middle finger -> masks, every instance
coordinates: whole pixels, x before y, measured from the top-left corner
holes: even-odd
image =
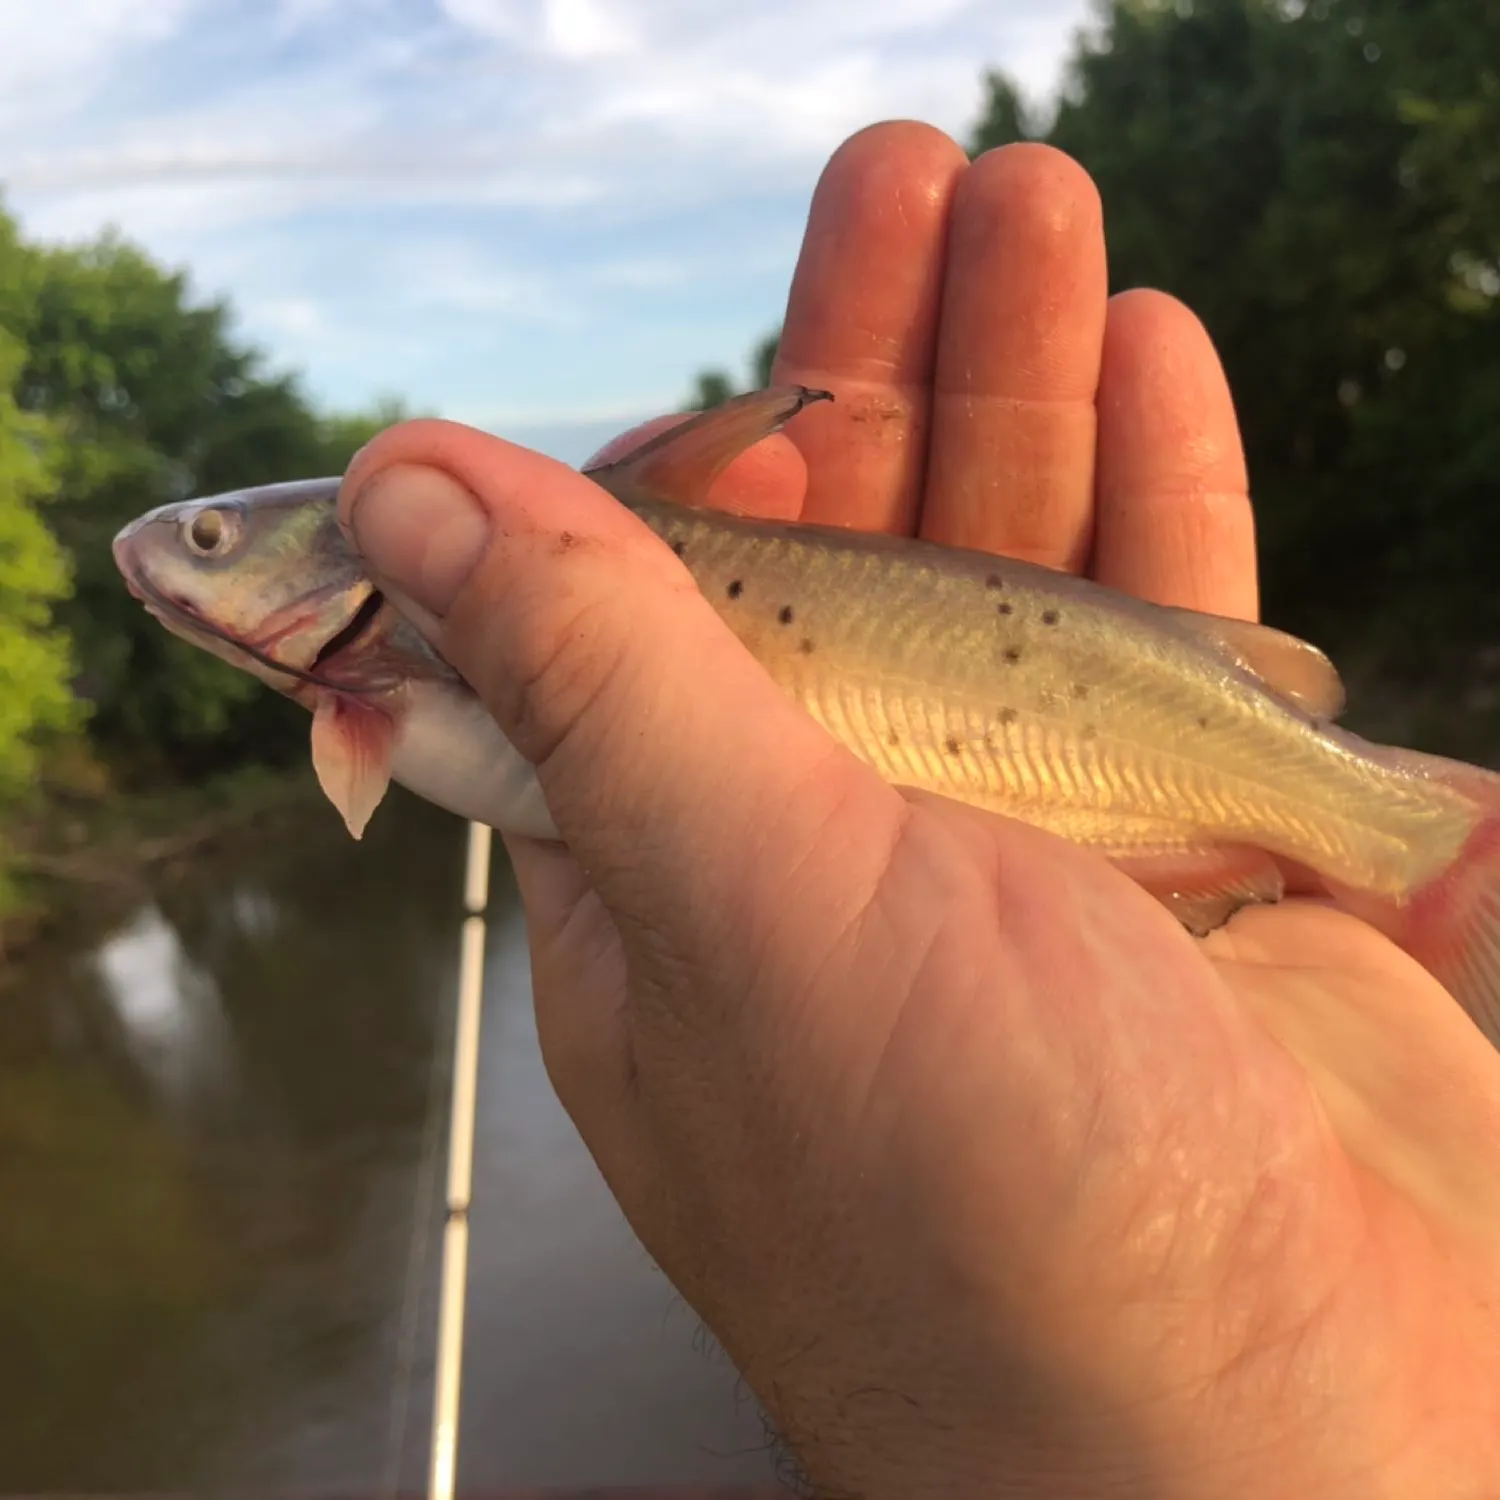
[[[1084,168],[1054,148],[1028,144],[999,148],[980,157],[958,182],[950,224],[945,288],[937,350],[932,435],[922,523],[922,534],[955,546],[977,547],[1076,572],[1086,560],[1091,535],[1097,392],[1106,315],[1107,275],[1101,207],[1097,190]]]

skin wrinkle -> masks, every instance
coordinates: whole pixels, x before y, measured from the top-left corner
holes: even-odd
[[[614,959],[614,948],[619,939],[618,929],[593,893],[589,891],[561,924],[551,951],[534,958],[534,969],[542,974],[557,969],[559,947],[568,954],[568,960],[586,974],[596,970],[599,978],[591,980],[598,994],[611,996],[607,1007],[597,1008],[593,1026],[564,1028],[559,1017],[544,1008],[537,1016],[538,1032],[548,1076],[560,1100],[575,1118],[618,1098],[625,1106],[639,1101],[640,1080],[625,984]],[[600,1047],[599,1012],[604,1010],[618,1044],[610,1048]],[[586,1067],[588,1084],[584,1090],[569,1085]]]
[[[1224,1235],[1226,1253],[1221,1261],[1221,1283],[1226,1293],[1219,1305],[1236,1311],[1234,1332],[1220,1336],[1220,1342],[1235,1346],[1229,1356],[1207,1368],[1202,1377],[1205,1389],[1232,1390],[1232,1378],[1244,1372],[1264,1380],[1269,1365],[1277,1380],[1289,1380],[1288,1372],[1298,1363],[1294,1356],[1298,1342],[1328,1327],[1330,1307],[1344,1294],[1364,1256],[1365,1234],[1356,1231],[1345,1237],[1346,1257],[1339,1265],[1329,1265],[1325,1246],[1315,1262],[1325,1278],[1322,1288],[1301,1288],[1308,1297],[1284,1326],[1272,1326],[1273,1313],[1263,1309],[1246,1310],[1241,1299],[1226,1294],[1246,1282],[1246,1255],[1256,1263],[1248,1281],[1252,1286],[1264,1260],[1286,1258],[1286,1235],[1279,1230],[1294,1219],[1295,1205],[1273,1205],[1276,1231],[1266,1231],[1266,1204],[1275,1178],[1263,1173],[1257,1176],[1239,1217],[1241,1225],[1251,1228]],[[1246,1332],[1253,1325],[1259,1332]]]
[[[1101,207],[1096,188],[1078,166],[1049,147],[1038,147],[982,156],[955,193],[949,251],[950,275],[970,265],[987,267],[987,274],[958,282],[965,290],[945,305],[944,318],[954,320],[955,333],[943,332],[936,368],[936,384],[942,390],[949,343],[974,339],[973,319],[983,317],[990,304],[1000,310],[988,341],[974,343],[973,355],[960,362],[979,369],[978,383],[985,394],[1019,398],[1073,399],[1092,403],[1097,390],[1105,313],[1105,282]],[[1087,316],[1079,317],[1079,295],[1088,297]]]
[[[788,363],[800,363],[802,342],[838,349],[837,367],[856,370],[860,361],[872,358],[871,346],[891,341],[902,357],[888,362],[890,381],[925,388],[933,365],[929,324],[935,322],[940,260],[932,252],[940,246],[952,181],[959,165],[953,143],[926,127],[911,127],[899,159],[886,160],[890,148],[882,150],[873,171],[864,167],[870,144],[867,134],[856,135],[835,154],[819,181],[810,212],[808,236],[813,252],[799,265],[790,295],[782,348]],[[872,318],[843,274],[846,246],[879,244],[892,242],[882,258],[889,279],[878,318]],[[887,235],[887,213],[892,200],[914,198],[912,215],[899,214],[903,234]],[[907,187],[906,159],[919,160],[922,188],[914,193]],[[819,234],[826,221],[830,232]],[[901,185],[892,193],[891,180]]]
[[[1080,567],[1089,550],[1095,427],[1093,400],[1099,379],[1107,294],[1101,211],[1096,190],[1080,168],[1050,147],[1009,147],[980,157],[955,193],[948,251],[948,281],[934,373],[934,410],[922,534],[955,545],[986,548],[1050,566]]]
[[[807,520],[913,533],[928,449],[928,393],[942,293],[948,202],[967,160],[955,142],[930,127],[900,122],[857,134],[832,157],[815,190],[804,247],[794,276],[773,379],[831,389],[835,403],[804,414],[790,435],[808,461],[809,477],[802,515]],[[886,423],[859,422],[854,396],[863,387],[866,396],[883,389],[890,408],[905,414]],[[857,279],[848,274],[851,263],[868,269]],[[867,442],[872,428],[882,429],[876,445]],[[893,199],[900,202],[900,214],[887,211]],[[892,430],[904,426],[906,434],[898,441]]]
[[[865,811],[871,798],[862,777],[850,777],[848,755],[836,745],[831,745],[826,758],[809,767],[807,785],[816,785],[827,779],[835,790],[821,819],[823,836],[814,845],[809,843],[782,880],[788,890],[798,887],[797,877],[815,864],[826,862],[830,832],[848,823],[852,810]],[[840,915],[841,932],[832,936],[819,966],[835,959],[848,936],[858,939],[863,933],[866,915],[877,900],[880,885],[904,826],[907,813],[906,803],[898,796],[891,798],[891,805],[894,817],[885,851],[861,855],[860,864],[865,874],[848,915]],[[818,869],[814,888],[821,889],[826,885],[824,869]],[[817,989],[817,971],[807,977],[809,991]],[[762,835],[769,844],[775,838],[774,831]],[[860,819],[861,828],[869,827],[869,816]],[[774,933],[763,934],[767,941],[774,941]],[[852,809],[857,796],[860,808]],[[799,960],[805,956],[799,946]],[[767,827],[774,830],[772,821]]]
[[[1494,1178],[1489,1127],[1458,1128],[1494,1083],[1494,1060],[1383,941],[1322,908],[1247,912],[1237,944],[1266,962],[1223,962],[1223,948],[1191,942],[1106,867],[945,803],[910,803],[901,844],[877,855],[884,833],[781,806],[815,746],[731,651],[709,645],[706,617],[647,567],[578,583],[622,591],[613,625],[633,633],[641,653],[598,727],[598,757],[567,757],[582,861],[536,859],[522,878],[547,888],[527,922],[559,924],[592,878],[630,939],[607,965],[555,943],[535,1001],[574,1040],[591,1037],[626,1071],[617,1010],[624,996],[637,1079],[601,1101],[587,1059],[561,1060],[559,1083],[631,1224],[744,1366],[822,1491],[891,1500],[960,1493],[1363,1497],[1371,1473],[1394,1498],[1471,1494],[1500,1456],[1496,1368],[1496,1212],[1484,1192],[1468,1193],[1461,1241],[1430,1204],[1367,1173],[1359,1182],[1370,1260],[1325,1306],[1314,1298],[1352,1221],[1339,1173],[1306,1145],[1312,1096],[1352,1095],[1328,1150],[1416,1162],[1435,1152],[1465,1184]],[[1039,280],[1038,314],[1106,324],[1097,439],[1070,488],[1045,440],[1056,411],[1030,407],[911,497],[910,517],[892,518],[892,455],[869,448],[880,422],[826,424],[807,441],[810,495],[846,524],[913,524],[941,480],[965,500],[980,544],[1005,552],[1023,500],[1057,544],[1086,535],[1098,504],[1097,573],[1228,614],[1253,586],[1253,532],[1233,474],[1160,504],[1151,478],[1237,452],[1222,371],[1193,322],[1047,289],[1066,246],[1051,229],[1034,244],[996,240],[1005,278],[943,260],[937,278],[965,282],[978,310],[950,368],[970,372],[953,405],[965,425],[993,419],[985,364],[1004,337],[1050,338],[1007,321],[1002,293]],[[837,305],[804,299],[790,311],[784,346],[821,369],[899,348],[915,324],[891,271],[939,242],[856,245],[824,218],[803,260],[838,265]],[[628,532],[572,478],[496,441],[473,439],[466,475],[500,512],[602,538],[620,559]],[[821,899],[850,895],[836,867],[853,849],[883,871],[886,920],[828,921],[809,995],[833,986],[842,945],[856,944],[838,991],[823,994],[816,1046],[798,1048],[764,942],[781,929],[787,976]],[[1130,1282],[1109,1203],[1176,1208],[1163,1285]],[[1163,1403],[1147,1308],[1163,1309],[1162,1345],[1183,1370],[1225,1361],[1221,1405]],[[1243,1201],[1264,1185],[1267,1244],[1226,1263],[1221,1224],[1198,1230],[1195,1203]],[[1380,1014],[1378,1030],[1349,1029],[1318,965],[1350,954],[1330,971]],[[882,1070],[853,1135],[833,1103],[878,1053]],[[962,881],[928,868],[940,850],[991,903],[963,946]],[[1234,1324],[1234,1307],[1268,1314],[1262,1330],[1304,1326],[1307,1337],[1264,1350]],[[1199,1166],[1158,1162],[1151,1143],[1195,1121]],[[634,844],[617,788],[670,825],[670,836]],[[760,934],[752,966],[725,952],[724,923],[737,912]],[[661,701],[682,720],[651,765],[639,749]],[[492,577],[494,614],[526,610],[504,590],[525,580],[526,555]],[[477,609],[466,622],[470,669],[498,649]],[[907,174],[947,173],[952,145],[905,157]],[[1301,1173],[1302,1207],[1277,1235],[1278,1191]],[[1075,1197],[1080,1157],[1096,1166],[1099,1213]],[[1009,368],[1048,371],[1056,351],[1020,348]],[[1381,1087],[1398,1100],[1394,1143],[1382,1138]],[[1050,192],[1051,160],[1028,149],[1033,182]],[[921,195],[884,227],[914,235]],[[1309,1431],[1306,1392],[1338,1391]],[[982,974],[1004,1018],[976,1016]],[[1050,1133],[1073,1153],[1062,1165],[1034,1147]],[[920,954],[919,1000],[894,984]],[[916,1402],[846,1399],[875,1384]],[[956,953],[922,942],[945,919]],[[368,455],[412,455],[390,434]],[[1149,1443],[1123,1405],[1153,1416]],[[908,152],[920,134],[902,126],[890,138]],[[1260,1451],[1259,1433],[1302,1435]],[[661,945],[642,957],[637,929]]]
[[[923,1008],[924,978],[943,958],[946,935],[941,924],[935,923],[916,951],[903,957],[903,968],[910,971],[898,981],[899,1000],[895,1008],[896,1025],[890,1029],[868,1069],[868,1080],[850,1111],[850,1123],[862,1133],[868,1131],[875,1115],[870,1104],[896,1066],[897,1051],[903,1041],[903,1026]],[[976,975],[973,980],[974,992],[960,1005],[973,1005],[983,980]],[[883,1136],[888,1133],[882,1128],[877,1128],[876,1134]]]
[[[1144,290],[1120,293],[1110,300],[1102,358],[1099,415],[1100,476],[1097,488],[1096,573],[1100,581],[1150,599],[1251,619],[1258,618],[1258,590],[1254,564],[1254,531],[1248,495],[1248,481],[1231,398],[1208,335],[1192,312],[1160,292]]]
[[[868,1127],[872,1114],[870,1105],[883,1079],[891,1069],[892,1048],[896,1045],[902,1018],[921,1005],[922,977],[934,960],[944,939],[940,925],[935,923],[919,949],[901,957],[902,968],[910,972],[898,980],[897,999],[894,1008],[897,1024],[888,1031],[878,1051],[868,1065],[867,1078],[858,1098],[850,1101],[850,1120],[856,1131]],[[897,851],[909,838],[910,817],[902,819],[895,832],[889,856],[858,922],[849,930],[859,937],[888,903],[887,890]],[[884,972],[889,979],[889,966]]]
[[[777,1025],[785,1025],[807,1012],[807,999],[816,989],[815,975],[835,962],[840,953],[840,935],[852,919],[833,913],[821,912],[812,933],[799,925],[796,945],[799,971],[810,967],[810,974],[787,974],[785,960],[778,962],[774,955],[778,941],[784,949],[788,938],[782,924],[740,923],[709,956],[712,961],[731,952],[748,989],[760,982],[776,997]],[[826,829],[848,821],[856,784],[844,773],[843,752],[835,745],[826,759],[811,767],[803,785],[813,789],[826,780],[847,790],[834,797],[817,821]],[[826,856],[809,846],[802,857],[782,874],[779,884],[790,894],[811,885],[814,892],[827,890]],[[776,826],[780,809],[768,809],[766,818],[751,820],[760,843],[774,847],[779,841]],[[823,929],[831,919],[841,931],[830,933]],[[813,911],[811,902],[797,902],[798,909]],[[814,878],[809,882],[798,878],[811,870]],[[812,869],[815,861],[823,861],[824,868]],[[814,802],[828,799],[814,795]],[[860,787],[861,803],[867,802]]]
[[[508,649],[524,663],[515,673],[500,707],[506,724],[512,729],[515,744],[536,769],[544,788],[555,778],[549,772],[554,758],[567,753],[570,737],[594,725],[596,705],[612,691],[618,692],[616,674],[628,660],[628,642],[608,628],[611,606],[606,599],[587,596],[573,603],[568,616],[547,628],[545,641],[536,641],[522,657],[514,640]],[[599,653],[609,654],[612,665],[601,671],[598,665]],[[602,621],[602,628],[590,626],[595,621]]]
[[[1219,1455],[1243,1471],[1254,1473],[1262,1460],[1290,1441],[1303,1440],[1317,1446],[1326,1427],[1328,1405],[1338,1405],[1338,1398],[1327,1392],[1320,1400],[1305,1390],[1306,1345],[1324,1336],[1329,1312],[1340,1296],[1340,1283],[1333,1277],[1301,1321],[1245,1346],[1213,1369],[1205,1371],[1195,1394],[1192,1383],[1185,1383],[1177,1394],[1182,1401],[1212,1404],[1223,1413],[1220,1426],[1234,1435],[1224,1441]],[[1246,1404],[1236,1387],[1239,1376],[1246,1375],[1258,1390],[1276,1387],[1275,1411],[1288,1413],[1281,1427],[1269,1430],[1262,1424],[1247,1425],[1236,1416],[1236,1408]],[[1385,1455],[1368,1461],[1381,1470],[1388,1468]],[[1204,1453],[1199,1466],[1206,1467],[1216,1456]],[[1386,1447],[1386,1433],[1381,1434],[1381,1448]],[[1318,1410],[1307,1411],[1310,1399]],[[1357,1479],[1358,1473],[1348,1473],[1344,1478]]]

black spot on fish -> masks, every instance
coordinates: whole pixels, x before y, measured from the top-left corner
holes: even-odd
[[[955,737],[950,735],[945,741],[945,750],[950,755],[958,755],[961,751],[961,746],[959,740]]]
[[[1055,609],[1048,609],[1041,614],[1041,621],[1044,625],[1051,626],[1056,625],[1059,621],[1060,617],[1059,612]]]
[[[993,590],[1000,590],[1003,586],[1003,581],[1000,575],[993,572],[987,575],[985,582],[986,588]]]
[[[804,637],[799,643],[798,649],[801,654],[810,655],[815,650],[814,643],[810,638]]]
[[[1013,612],[1013,605],[1008,602],[1003,602],[997,606],[998,613],[1002,616],[1010,616]]]
[[[888,730],[887,738],[887,742],[890,747],[898,747],[900,744],[900,737],[898,731],[893,727]]]
[[[1197,719],[1197,724],[1200,729],[1207,729],[1210,722],[1208,716],[1199,716]]]
[[[676,539],[670,544],[675,555],[680,559],[684,557],[686,549],[686,542],[680,539]]]
[[[1017,645],[1013,645],[1006,648],[1003,654],[1005,660],[1010,663],[1015,663],[1020,661],[1022,654],[1021,648]]]
[[[1000,709],[997,716],[1000,724],[1005,725],[1010,725],[1015,723],[1018,718],[1018,711],[1011,707],[1005,707]]]
[[[784,605],[779,612],[778,619],[782,625],[787,625],[793,622],[794,616],[793,606],[789,605]]]
[[[1098,732],[1097,727],[1091,724],[1085,724],[1080,731],[1080,738],[1084,741],[1091,741],[1097,738]]]
[[[727,589],[727,594],[730,599],[738,599],[741,595],[743,591],[743,582],[737,579],[730,582]]]
[[[1071,688],[1071,694],[1074,699],[1081,701],[1087,698],[1089,693],[1089,688],[1086,684],[1080,683],[1074,683]]]

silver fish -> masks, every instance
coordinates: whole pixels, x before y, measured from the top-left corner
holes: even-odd
[[[1208,931],[1248,902],[1280,899],[1288,865],[1313,874],[1334,899],[1396,940],[1445,983],[1492,1039],[1500,1039],[1500,777],[1481,769],[1369,743],[1334,726],[1344,698],[1337,672],[1317,648],[1264,626],[1150,604],[1082,579],[1014,560],[902,538],[732,516],[694,505],[731,459],[826,393],[790,388],[751,393],[664,432],[619,461],[586,471],[672,547],[703,593],[769,675],[835,737],[892,783],[919,787],[1029,822],[1099,851],[1169,906],[1192,931]],[[321,782],[357,837],[393,778],[439,806],[514,834],[557,836],[534,774],[459,677],[374,589],[335,524],[336,478],[248,490],[159,508],[130,524],[115,541],[115,558],[130,587],[167,626],[311,708],[313,756]]]

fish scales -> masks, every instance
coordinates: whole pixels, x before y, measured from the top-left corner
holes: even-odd
[[[1292,860],[1301,880],[1388,935],[1448,987],[1492,1043],[1500,1044],[1500,775],[1363,739],[1335,726],[1345,693],[1331,662],[1311,645],[1258,625],[1149,604],[1081,579],[1000,557],[847,530],[761,522],[699,507],[728,461],[826,393],[783,387],[737,397],[584,471],[672,546],[713,606],[773,679],[838,741],[888,779],[1022,819],[1105,854],[1200,936],[1249,903],[1279,899]],[[121,530],[113,550],[128,585],[166,627],[312,709],[311,753],[319,781],[357,838],[393,779],[448,810],[520,837],[559,838],[540,777],[461,677],[378,590],[336,524],[337,478],[258,488],[160,507]]]
[[[1026,564],[830,528],[773,525],[663,502],[635,501],[630,507],[677,552],[707,599],[770,675],[840,742],[887,777],[992,809],[1114,851],[1170,847],[1192,836],[1255,841],[1275,853],[1314,865],[1335,860],[1372,890],[1406,889],[1455,855],[1472,826],[1472,807],[1455,792],[1445,821],[1427,784],[1418,792],[1345,749],[1339,734],[1267,693],[1264,684],[1233,666],[1204,671],[1200,643],[1176,639],[1157,619],[1143,632],[1130,609],[1106,605],[1068,576]]]

